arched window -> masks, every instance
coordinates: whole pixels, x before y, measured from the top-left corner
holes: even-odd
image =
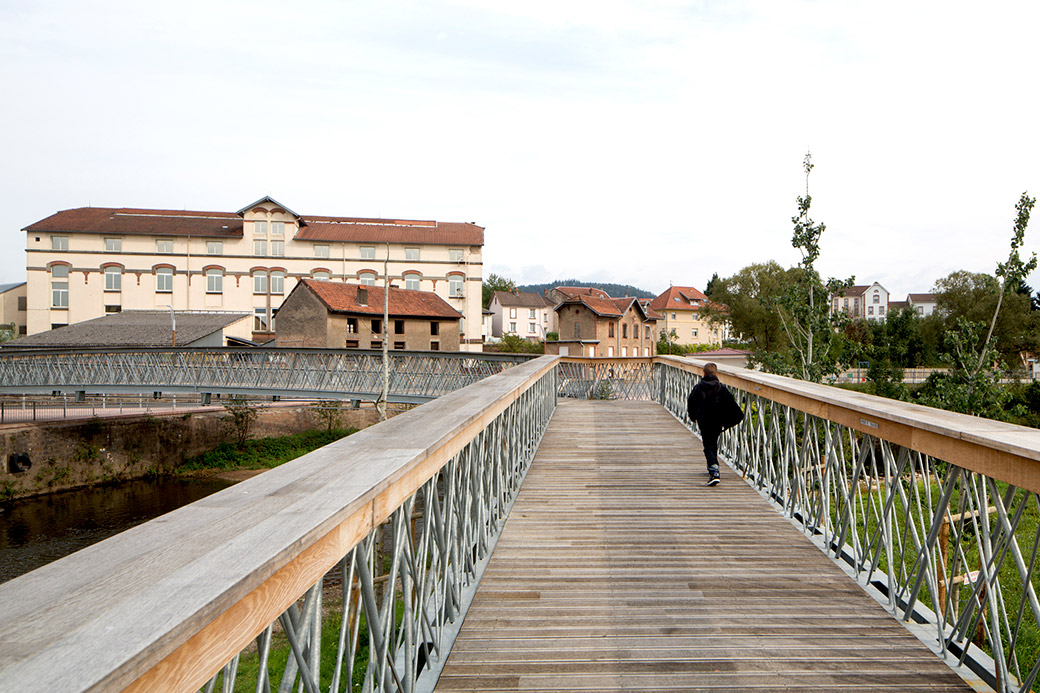
[[[222,294],[222,287],[223,269],[207,269],[206,274],[207,281],[206,288],[206,292],[210,294]]]
[[[329,281],[331,280],[331,273],[327,271],[321,270],[317,270],[312,273],[312,278],[316,280]]]
[[[173,268],[167,267],[160,267],[156,269],[156,293],[172,293],[173,289]]]
[[[52,281],[51,280],[52,296],[52,307],[57,308],[68,308],[69,294],[69,265],[53,265],[50,269]]]
[[[375,285],[376,279],[376,274],[373,272],[361,272],[358,276],[358,280],[360,284],[370,286]]]
[[[270,292],[273,294],[280,294],[284,293],[285,272],[280,270],[272,270],[270,273]]]
[[[253,290],[254,294],[266,294],[268,290],[268,274],[266,270],[256,270],[253,274],[253,280],[254,286]]]
[[[117,266],[108,266],[104,268],[105,280],[105,291],[112,292],[117,292],[121,291],[121,286],[122,268]]]
[[[420,275],[417,273],[406,273],[404,276],[405,289],[412,290],[420,290]]]

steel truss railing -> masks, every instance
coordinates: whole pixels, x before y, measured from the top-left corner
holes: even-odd
[[[555,406],[555,380],[550,371],[482,430],[372,532],[339,561],[332,574],[322,579],[256,638],[254,658],[269,665],[275,631],[280,630],[292,651],[283,669],[273,676],[268,665],[258,667],[258,676],[249,682],[259,691],[401,691],[432,690],[477,583]],[[238,679],[241,655],[235,657],[205,685],[204,691],[231,690]],[[336,646],[335,664],[329,672],[321,671],[322,636]],[[335,608],[329,612],[324,607],[331,593],[335,595]],[[365,653],[366,664],[360,664],[359,653]],[[329,632],[330,615],[335,628]]]
[[[0,654],[0,690],[125,688],[129,690],[215,690],[298,691],[431,691],[507,515],[556,406],[556,357],[543,357],[380,424],[181,510],[112,539],[0,586],[0,643],[21,639],[34,644]],[[164,537],[180,542],[184,549],[165,547],[157,553],[187,552],[164,567],[138,564],[130,557]],[[59,601],[62,621],[84,625],[68,631],[39,619],[40,610]],[[255,532],[246,514],[284,534],[280,540]],[[255,615],[280,602],[285,610],[267,625]],[[277,556],[254,563],[240,564],[249,553]],[[179,601],[164,597],[162,585],[176,585]],[[331,496],[331,485],[349,494],[342,501]],[[69,654],[69,637],[86,640]],[[148,596],[170,604],[148,607]],[[208,604],[221,603],[215,619]],[[118,588],[125,582],[134,594]]]
[[[725,369],[722,375],[747,413],[742,425],[723,434],[719,451],[759,489],[773,499],[824,551],[848,564],[861,582],[879,590],[894,617],[918,624],[936,652],[953,664],[966,665],[997,691],[1031,691],[1040,669],[1040,604],[1037,599],[1040,547],[1040,497],[1034,488],[1020,488],[1007,481],[1023,475],[1007,465],[993,464],[991,473],[970,470],[950,460],[978,465],[986,454],[951,434],[951,440],[920,445],[949,451],[945,459],[899,445],[908,435],[924,440],[936,430],[927,423],[905,425],[907,417],[930,410],[892,403],[876,405],[879,411],[856,415],[855,402],[838,405],[811,399],[814,386],[802,384],[803,395],[789,396],[768,384],[784,380],[736,369]],[[695,368],[662,363],[660,378],[662,404],[692,429],[686,414],[686,397],[700,376]],[[1001,433],[1012,432],[1035,441],[1035,430],[995,423]],[[875,415],[887,406],[901,416],[901,425],[889,424]],[[943,412],[940,419],[993,423]],[[863,395],[853,396],[857,402],[888,402]],[[814,415],[806,410],[831,411],[831,415]]]
[[[563,397],[586,399],[654,400],[656,393],[653,360],[649,358],[601,359],[580,359],[563,357],[559,366],[559,395]]]
[[[368,350],[191,348],[187,349],[140,349],[55,351],[51,350],[0,351],[0,392],[22,393],[64,391],[109,392],[180,392],[358,399],[373,399],[382,389],[382,357],[379,351]],[[532,357],[526,355],[465,353],[461,352],[390,352],[389,401],[422,402],[462,388]]]

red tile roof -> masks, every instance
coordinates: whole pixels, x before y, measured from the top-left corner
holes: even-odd
[[[123,235],[148,235],[222,237],[242,237],[244,219],[236,212],[202,212],[198,211],[87,207],[60,211],[25,228],[26,231],[84,233]],[[379,242],[429,244],[482,245],[484,228],[474,224],[425,221],[314,216],[300,218],[301,227],[294,239],[360,242]]]
[[[560,303],[557,308],[570,305],[583,304],[599,316],[606,317],[622,317],[633,307],[642,314],[645,319],[655,320],[663,316],[655,314],[649,316],[637,299],[632,297],[620,298],[604,298],[605,294],[600,291],[603,296],[596,294],[585,294],[574,296]]]
[[[605,299],[610,299],[610,296],[606,292],[601,289],[592,287],[580,287],[558,286],[554,288],[560,292],[573,297],[584,295],[596,296]]]
[[[931,293],[910,293],[908,296],[908,302],[917,303],[933,303],[937,302],[937,294]]]
[[[483,228],[473,224],[459,223],[382,220],[335,219],[329,218],[307,218],[307,225],[302,227],[296,236],[296,240],[316,241],[377,242],[453,245],[483,245]]]
[[[380,286],[367,286],[309,279],[303,279],[294,292],[301,286],[308,288],[333,312],[372,315],[383,315],[384,289]],[[462,315],[436,294],[431,292],[390,287],[389,306],[389,314],[393,317],[419,317],[423,318],[460,319]],[[358,302],[358,294],[360,289],[367,289],[367,297],[366,306]]]
[[[234,213],[87,207],[61,211],[25,228],[26,231],[84,233],[123,235],[193,236],[208,237],[242,237],[243,219]]]
[[[697,310],[708,302],[707,296],[699,290],[693,287],[672,286],[664,292],[655,298],[650,304],[651,308],[656,311],[677,310]]]

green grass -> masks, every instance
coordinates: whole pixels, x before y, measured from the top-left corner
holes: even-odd
[[[947,556],[947,571],[956,562],[956,573],[961,574],[980,568],[980,558],[975,527],[969,519],[962,524],[955,523],[950,529],[950,541]],[[895,573],[905,575],[915,570],[916,548],[905,521],[906,505],[898,496],[894,501],[893,516],[893,560]],[[1023,672],[1028,672],[1040,656],[1040,626],[1031,616],[1027,606],[1015,644],[1015,655]],[[1021,501],[1028,503],[1016,531],[1016,536],[1026,564],[1030,561],[1030,552],[1040,524],[1040,512],[1034,499],[1025,491],[1019,490],[1013,504],[1016,508]],[[1009,609],[1014,609],[1023,597],[1023,585],[1012,558],[1009,553],[1004,558],[999,571],[999,580],[1004,602]],[[869,514],[865,518],[861,513],[857,519],[855,530],[864,541],[871,541],[877,528],[877,515]],[[949,588],[958,591],[958,614],[964,613],[969,604],[972,588],[962,585],[954,585]],[[935,605],[926,587],[923,587],[917,598],[926,606],[934,610]],[[955,514],[959,512],[961,490],[957,488],[950,501],[950,511]],[[882,574],[887,574],[889,563],[886,553],[881,552],[876,569]],[[918,521],[917,512],[912,510],[911,519],[917,524],[918,536],[922,541],[928,528]],[[935,481],[930,483],[931,501],[936,503],[942,493]],[[1005,655],[1010,655],[1010,634],[1002,629],[1002,639]],[[914,484],[903,478],[904,488],[914,506]],[[924,483],[918,479],[916,491],[921,494],[922,503],[926,502]],[[993,654],[990,642],[975,641],[988,654]],[[860,491],[859,500],[869,508],[868,491]],[[1040,592],[1040,575],[1033,574],[1033,589]],[[997,487],[1002,495],[1007,492],[1008,485],[997,481]],[[832,520],[840,517],[832,503]],[[994,512],[990,517],[991,525],[999,521]],[[988,604],[984,604],[987,620],[990,616]],[[1010,619],[1014,627],[1015,614],[1011,612]],[[959,544],[955,542],[958,533],[962,534]],[[903,551],[899,550],[901,536]],[[1015,512],[1009,507],[1009,514]]]
[[[205,470],[266,469],[278,466],[353,433],[358,429],[349,429],[317,430],[283,436],[249,440],[241,448],[234,443],[226,442],[221,444],[215,449],[187,460],[177,468],[177,473],[188,473]]]

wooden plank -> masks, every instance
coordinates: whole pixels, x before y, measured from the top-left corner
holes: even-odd
[[[700,443],[660,406],[643,402],[560,402],[437,685],[438,691],[783,690],[895,690],[970,691],[966,684],[734,473],[724,469],[721,486],[709,489]]]

